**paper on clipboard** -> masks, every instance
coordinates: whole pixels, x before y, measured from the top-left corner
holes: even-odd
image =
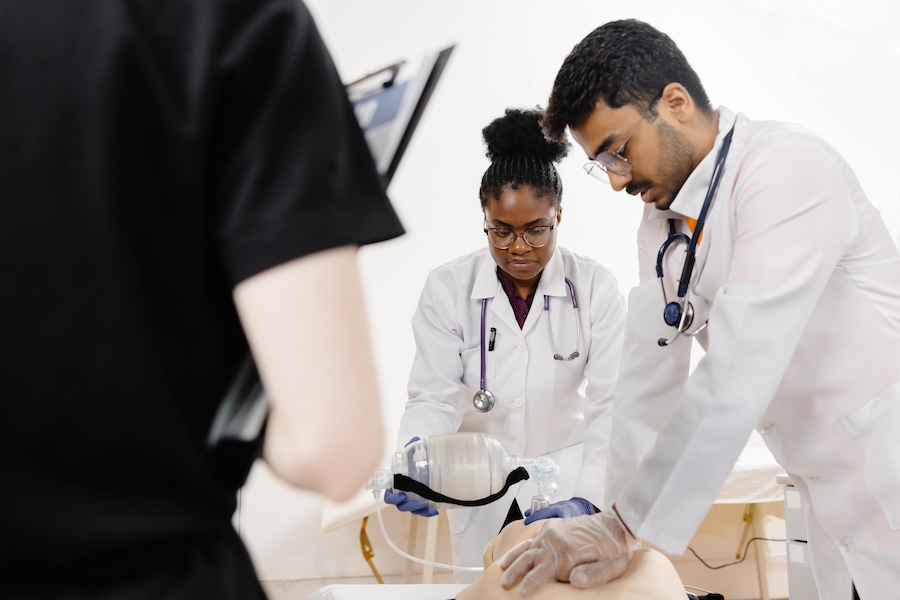
[[[260,435],[268,413],[268,400],[261,383],[253,361],[246,359],[219,406],[208,435],[207,445],[212,447],[226,440],[238,442],[252,442]]]

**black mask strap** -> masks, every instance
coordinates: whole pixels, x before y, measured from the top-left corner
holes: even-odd
[[[414,493],[425,499],[438,503],[445,503],[468,507],[480,506],[488,504],[502,497],[512,485],[529,478],[528,470],[523,467],[519,467],[509,473],[503,488],[490,496],[476,500],[460,500],[451,498],[435,491],[414,479],[401,474],[394,474],[394,489]]]

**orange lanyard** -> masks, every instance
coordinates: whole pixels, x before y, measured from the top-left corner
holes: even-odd
[[[685,219],[692,233],[694,232],[696,226],[697,220],[687,217]],[[703,231],[701,229],[697,242],[698,246],[702,240]]]

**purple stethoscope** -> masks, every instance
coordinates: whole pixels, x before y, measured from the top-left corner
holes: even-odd
[[[486,388],[486,317],[489,298],[483,298],[482,302],[480,348],[480,389],[473,395],[473,404],[476,410],[483,413],[489,412],[495,405],[496,401],[493,393]],[[547,332],[553,359],[557,361],[571,361],[580,356],[581,330],[579,316],[579,306],[574,286],[570,279],[564,278],[572,300],[576,333],[576,349],[567,357],[557,353],[554,342],[549,315],[550,296],[545,295],[543,310],[548,314],[544,316],[547,324]],[[494,341],[493,334],[490,343],[492,350]]]

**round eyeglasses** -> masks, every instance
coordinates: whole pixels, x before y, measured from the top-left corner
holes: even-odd
[[[522,232],[518,233],[506,228],[500,228],[488,227],[485,222],[484,230],[491,245],[498,249],[504,250],[510,248],[519,236],[531,247],[536,249],[544,247],[550,242],[555,224],[547,226],[533,226],[526,229]]]
[[[583,167],[587,174],[604,183],[610,183],[609,172],[618,176],[628,176],[634,167],[623,155],[627,144],[643,122],[650,114],[653,108],[660,98],[661,93],[651,102],[639,121],[616,151],[606,150],[600,153],[593,159],[588,161]]]

